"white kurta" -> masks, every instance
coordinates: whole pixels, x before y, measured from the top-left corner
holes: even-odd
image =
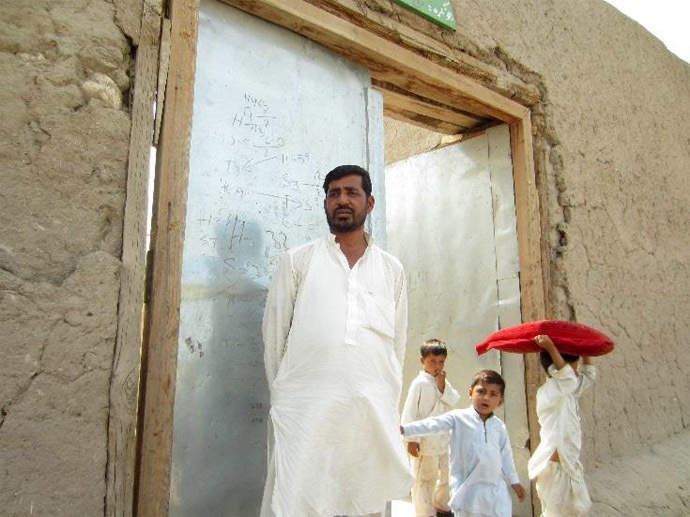
[[[451,495],[450,506],[455,513],[466,512],[479,515],[495,517],[510,517],[512,513],[512,501],[505,479],[512,485],[520,482],[515,469],[509,437],[504,424],[497,416],[492,416],[484,422],[473,407],[451,411],[439,416],[429,418],[403,426],[406,436],[440,433],[450,431],[450,477]]]
[[[540,443],[528,462],[528,471],[530,479],[534,479],[544,470],[553,454],[557,449],[561,466],[570,477],[577,480],[583,480],[583,469],[579,459],[581,446],[581,431],[578,400],[583,392],[595,382],[597,371],[596,366],[581,364],[577,374],[569,364],[559,370],[552,365],[548,368],[550,376],[538,390],[536,397],[536,410],[540,425]]]
[[[267,514],[267,497],[274,514],[280,517],[315,517],[364,514],[383,511],[386,501],[407,495],[412,479],[403,445],[399,439],[397,407],[400,399],[407,320],[407,305],[404,272],[398,260],[374,245],[372,238],[364,254],[351,270],[333,235],[289,251],[282,259],[269,290],[264,319],[265,366],[271,394],[271,417],[275,440],[262,513]],[[270,477],[273,469],[275,473],[274,489]]]
[[[405,442],[418,442],[420,446],[419,456],[411,459],[416,478],[411,490],[413,502],[417,516],[426,517],[436,514],[436,508],[449,510],[448,504],[450,499],[449,484],[449,463],[448,454],[449,432],[419,437],[405,436]],[[438,416],[450,410],[460,402],[460,395],[446,378],[444,391],[440,392],[434,376],[422,370],[410,385],[400,421],[405,424],[432,416]]]
[[[422,370],[410,385],[400,421],[405,424],[423,419],[432,416],[438,416],[450,410],[460,402],[460,395],[446,378],[444,393],[438,387],[435,377]],[[416,441],[420,442],[420,455],[441,455],[447,453],[449,438],[449,433],[421,437],[405,436],[405,442]]]

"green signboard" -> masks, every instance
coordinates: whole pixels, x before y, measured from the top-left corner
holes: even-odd
[[[398,4],[402,5],[415,12],[444,27],[452,30],[456,30],[456,22],[450,0],[395,0]]]

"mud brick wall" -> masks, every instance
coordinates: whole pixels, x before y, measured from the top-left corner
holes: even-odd
[[[129,130],[128,98],[131,43],[117,24],[117,6],[104,0],[82,1],[16,0],[4,2],[0,14],[0,76],[4,77],[0,95],[0,392],[0,513],[7,515],[100,515],[104,509],[110,374],[117,327],[117,304]]]

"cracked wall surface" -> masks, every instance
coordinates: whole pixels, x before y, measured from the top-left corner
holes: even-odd
[[[582,403],[585,470],[597,469],[596,483],[608,479],[607,490],[597,490],[596,515],[675,515],[686,515],[690,472],[656,460],[653,474],[673,489],[653,494],[639,473],[626,474],[613,466],[624,457],[631,456],[626,464],[637,464],[635,454],[656,455],[651,444],[680,443],[676,437],[687,434],[690,418],[690,360],[683,347],[690,328],[690,233],[685,230],[690,224],[690,66],[667,51],[661,42],[603,1],[525,0],[516,1],[460,0],[452,2],[459,27],[456,33],[441,30],[389,2],[369,0],[355,2],[362,11],[383,12],[488,64],[504,69],[537,87],[542,97],[532,107],[536,167],[542,199],[545,236],[549,249],[550,299],[555,319],[570,319],[602,329],[617,342],[615,353],[596,361],[601,367],[600,382]],[[630,514],[631,505],[612,495],[615,487],[625,485],[624,494],[635,495],[643,507]],[[663,494],[676,494],[662,505]]]
[[[0,69],[4,82],[0,95],[0,282],[0,462],[0,513],[7,515],[94,515],[103,514],[107,449],[108,393],[116,333],[122,227],[130,119],[127,111],[131,46],[115,22],[116,6],[105,0],[77,1],[17,0],[5,3],[0,11]]]
[[[600,0],[453,0],[459,30],[445,31],[388,0],[309,0],[324,9],[360,13],[372,25],[403,24],[442,44],[450,55],[441,56],[429,45],[426,56],[470,75],[490,87],[532,107],[536,164],[550,258],[550,297],[556,317],[592,325],[610,334],[618,344],[615,353],[601,360],[601,382],[583,402],[585,465],[595,485],[592,491],[597,515],[634,515],[619,494],[646,499],[641,508],[659,508],[659,515],[681,515],[688,498],[677,491],[664,504],[641,474],[638,456],[654,466],[653,476],[665,487],[688,486],[689,473],[667,459],[684,446],[690,414],[690,357],[682,352],[683,340],[689,331],[690,191],[690,67],[666,51],[653,36]],[[0,9],[0,70],[5,83],[0,91],[0,331],[0,507],[5,515],[97,515],[103,513],[107,446],[108,390],[115,338],[126,164],[130,118],[128,114],[132,44],[136,44],[142,2],[131,0],[14,0]],[[409,31],[398,38],[402,45],[413,45]]]
[[[690,66],[667,51],[658,40],[610,6],[598,0],[575,2],[541,0],[532,2],[456,2],[461,31],[486,48],[501,47],[501,53],[537,74],[545,97],[535,111],[536,147],[544,158],[538,160],[541,186],[545,188],[548,235],[551,251],[552,300],[555,317],[575,320],[603,330],[613,337],[618,346],[616,353],[600,360],[602,381],[584,403],[585,461],[591,465],[678,433],[689,425],[690,383],[683,372],[690,368],[690,358],[681,352],[690,321],[686,308],[690,299],[690,234],[683,230],[690,222],[690,189],[686,180],[690,164]]]

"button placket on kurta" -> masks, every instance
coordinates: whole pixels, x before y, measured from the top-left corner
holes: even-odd
[[[368,255],[369,249],[368,245],[364,253],[351,269],[344,253],[337,242],[334,240],[329,243],[331,250],[337,258],[338,262],[343,269],[345,275],[347,280],[347,286],[346,301],[347,299],[345,330],[344,342],[348,345],[357,345],[357,328],[362,325],[364,318],[364,309],[359,307],[358,300],[361,299],[360,292],[362,289],[358,280],[361,275],[361,265]]]

